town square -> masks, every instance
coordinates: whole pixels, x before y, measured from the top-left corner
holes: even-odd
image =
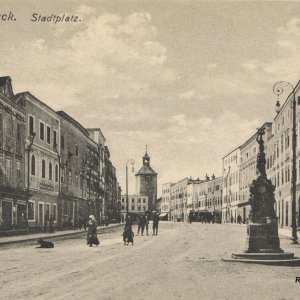
[[[300,108],[300,1],[204,1],[188,0],[134,1],[56,0],[46,1],[0,1],[0,35],[5,42],[0,52],[0,249],[2,272],[0,280],[0,299],[184,299],[298,299],[300,288]]]

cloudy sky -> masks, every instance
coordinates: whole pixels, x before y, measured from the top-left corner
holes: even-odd
[[[31,1],[21,2],[5,1],[1,2],[1,14],[11,10],[15,15],[17,22],[0,22],[0,34],[2,43],[0,51],[1,76],[10,75],[13,81],[14,92],[29,91],[56,110],[64,110],[86,127],[100,127],[106,138],[121,186],[125,190],[125,162],[131,158],[136,159],[136,172],[140,167],[147,143],[153,168],[159,173],[159,193],[162,183],[179,180],[187,176],[204,178],[205,173],[221,175],[221,160],[223,156],[251,136],[263,122],[273,120],[276,97],[272,92],[274,83],[282,79],[295,85],[300,78],[300,2],[206,2],[182,0],[174,1],[121,1]],[[33,13],[45,15],[60,14],[78,15],[83,21],[78,23],[39,23],[30,21]],[[130,178],[131,193],[133,192],[134,176]]]

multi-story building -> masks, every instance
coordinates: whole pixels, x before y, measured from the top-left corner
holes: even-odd
[[[187,217],[187,189],[189,178],[185,178],[172,185],[171,188],[171,204],[173,201],[174,209],[171,213],[171,220],[178,221],[184,221]]]
[[[106,140],[100,128],[87,128],[87,132],[88,131],[91,138],[98,144],[99,158],[99,186],[100,190],[99,193],[100,201],[100,205],[101,217],[106,215],[105,208],[105,156],[105,146]]]
[[[148,197],[147,196],[129,195],[128,196],[128,204],[126,200],[126,195],[122,195],[121,198],[121,211],[122,219],[124,220],[126,216],[127,212],[130,213],[136,213],[147,212],[149,209],[148,201]]]
[[[50,216],[55,220],[57,220],[59,185],[59,161],[58,154],[55,150],[55,145],[60,149],[59,141],[60,135],[60,119],[56,112],[44,103],[28,92],[24,92],[16,95],[18,103],[22,103],[26,106],[27,116],[26,141],[26,148],[30,150],[29,160],[26,158],[26,172],[29,172],[29,179],[27,182],[27,187],[31,195],[28,204],[28,220],[29,226],[43,228],[46,226]]]
[[[93,214],[99,221],[100,215],[100,205],[99,190],[100,192],[99,185],[99,156],[98,147],[96,143],[92,139],[88,138],[87,141],[86,164],[85,174],[86,176],[87,195],[88,203],[88,210],[90,214]]]
[[[206,175],[207,180],[206,184],[207,188],[207,201],[206,206],[208,211],[214,214],[219,214],[221,217],[222,209],[222,201],[223,183],[223,179],[222,177],[218,177],[216,178],[213,174],[210,180]]]
[[[210,177],[206,176],[205,180],[200,182],[199,183],[195,185],[194,196],[193,202],[193,206],[195,209],[195,211],[202,212],[208,212],[207,205],[207,189],[208,191],[207,184],[208,180],[209,182],[209,178]]]
[[[251,207],[249,202],[250,194],[249,190],[253,180],[257,179],[258,174],[256,166],[257,156],[259,150],[257,140],[257,132],[249,138],[246,142],[241,145],[240,150],[240,174],[239,183],[240,187],[239,196],[238,210],[237,214],[242,218],[242,222],[245,223],[248,218],[250,213]],[[268,140],[272,134],[272,122],[268,122],[262,125],[265,129],[265,134],[263,137],[266,146]]]
[[[175,184],[173,183],[167,183],[162,185],[162,191],[161,210],[161,214],[163,214],[163,216],[168,215],[168,220],[171,220],[171,211],[174,210],[174,202],[172,206],[171,201],[171,186]]]
[[[223,163],[223,171],[222,175],[223,181],[222,209],[222,222],[226,223],[227,222],[236,221],[238,215],[239,193],[239,183],[240,161],[240,146],[223,157],[222,161]]]
[[[292,195],[291,191],[292,185],[292,161],[293,157],[292,146],[292,123],[293,119],[292,112],[292,103],[294,95],[293,93],[291,93],[281,107],[273,121],[272,132],[272,136],[269,138],[266,149],[266,162],[267,175],[268,177],[276,187],[275,191],[276,207],[275,206],[278,219],[278,223],[280,227],[285,227],[289,228],[292,224]],[[300,125],[300,83],[299,81],[294,90],[296,103],[296,126],[297,130],[296,151],[297,168],[296,185],[296,221],[298,227],[300,223],[300,175],[300,137],[299,131]]]
[[[107,146],[105,146],[104,149],[105,181],[105,206],[106,216],[111,220],[118,220],[120,217],[119,205],[120,197],[119,185],[117,180],[116,169],[112,163],[110,159],[110,152]]]
[[[61,182],[60,195],[60,200],[61,206],[59,210],[61,214],[60,221],[62,225],[69,223],[73,225],[78,221],[86,219],[92,212],[98,220],[99,218],[99,213],[97,213],[97,209],[99,177],[98,151],[97,144],[90,139],[88,131],[83,126],[64,111],[57,111],[60,118],[61,126],[60,153],[59,151],[60,161]]]
[[[157,194],[157,176],[158,174],[154,171],[150,165],[150,157],[147,152],[147,149],[146,152],[144,156],[143,157],[143,165],[141,169],[135,174],[136,178],[136,194],[142,196],[146,196],[148,197],[149,205],[149,209],[152,210],[150,211],[155,210],[156,206]]]
[[[13,228],[26,226],[28,192],[25,188],[26,175],[25,168],[25,128],[26,112],[24,106],[24,102],[20,102],[16,101],[12,88],[10,77],[0,77],[0,230],[9,230]]]
[[[187,201],[186,205],[187,209],[186,215],[188,216],[190,211],[198,211],[199,209],[199,188],[201,183],[205,181],[199,179],[194,180],[190,178],[188,182],[187,189]]]

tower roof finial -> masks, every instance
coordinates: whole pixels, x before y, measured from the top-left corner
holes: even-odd
[[[146,154],[147,152],[147,144],[146,146]]]

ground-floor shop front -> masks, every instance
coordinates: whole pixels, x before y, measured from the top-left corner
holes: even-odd
[[[49,194],[42,193],[36,192],[32,192],[32,196],[28,199],[28,223],[29,229],[33,230],[44,231],[50,226],[57,227],[58,207],[58,195],[54,194],[53,195]]]
[[[88,200],[74,197],[66,195],[61,195],[59,203],[60,203],[59,208],[59,213],[60,223],[62,228],[79,227],[87,221],[89,215],[95,215],[96,219],[100,218],[100,205],[98,200]]]
[[[5,231],[15,229],[27,229],[27,205],[28,193],[25,191],[16,191],[18,190],[11,191],[5,190],[3,187],[0,193],[0,230]]]

